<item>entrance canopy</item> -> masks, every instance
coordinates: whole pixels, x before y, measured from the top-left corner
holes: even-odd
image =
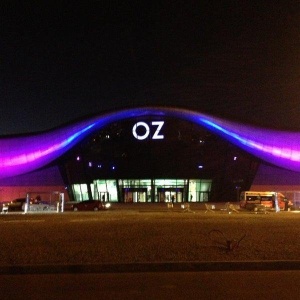
[[[300,133],[296,132],[285,132],[259,128],[229,121],[203,114],[194,111],[176,108],[158,107],[145,107],[141,108],[136,108],[120,110],[103,114],[49,131],[31,135],[12,137],[2,137],[0,140],[0,178],[8,177],[22,174],[30,172],[45,166],[61,156],[89,135],[111,123],[132,118],[137,118],[141,119],[140,123],[136,125],[132,132],[138,138],[143,139],[151,134],[152,138],[164,138],[160,135],[159,128],[162,124],[156,119],[167,117],[183,119],[204,127],[246,151],[272,164],[294,171],[300,171]],[[142,121],[142,118],[147,117],[155,116],[155,121],[149,124]],[[143,128],[142,133],[137,130]]]

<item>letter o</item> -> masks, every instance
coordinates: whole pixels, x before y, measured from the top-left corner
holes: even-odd
[[[149,126],[144,122],[140,122],[136,123],[133,127],[132,132],[134,137],[139,140],[143,140],[147,138],[149,136],[150,130]],[[145,129],[145,134],[143,135],[138,135],[136,131],[138,126],[143,126]]]

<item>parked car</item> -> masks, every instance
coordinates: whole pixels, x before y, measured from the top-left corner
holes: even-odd
[[[25,202],[26,202],[26,198],[19,198],[12,200],[13,201],[7,203],[3,203],[2,210],[2,212],[17,211],[22,211],[22,207]]]
[[[98,200],[85,200],[87,201],[83,201],[74,203],[71,204],[70,209],[74,211],[92,211],[105,210],[109,208],[110,207],[110,203],[106,203]]]

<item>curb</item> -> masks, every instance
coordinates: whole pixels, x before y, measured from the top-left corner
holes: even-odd
[[[0,275],[11,275],[34,274],[58,274],[65,273],[69,274],[96,273],[121,273],[144,272],[191,272],[224,271],[269,271],[276,270],[280,271],[293,270],[300,270],[300,261],[249,261],[245,262],[179,262],[171,263],[173,262],[161,263],[137,263],[115,264],[83,265],[37,265],[33,266],[29,265],[19,266],[0,266]]]

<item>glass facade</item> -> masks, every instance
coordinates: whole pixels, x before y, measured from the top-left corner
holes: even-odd
[[[96,200],[115,202],[134,203],[161,202],[172,202],[176,203],[187,202],[208,202],[211,190],[212,180],[198,179],[194,179],[190,180],[186,179],[120,179],[116,180],[95,180],[89,185],[92,192],[92,198]],[[88,184],[75,184],[72,185],[75,201],[79,201],[88,200]]]
[[[92,184],[91,183],[92,195],[93,199],[98,200],[105,201],[117,202],[118,200],[118,195],[116,185],[116,181],[114,180],[94,180]]]
[[[212,180],[206,180],[204,179],[202,180],[193,179],[189,181],[189,194],[190,196],[189,201],[192,202],[207,202],[209,199],[210,191],[211,193]]]
[[[30,189],[39,190],[47,189],[68,191],[68,199],[79,201],[94,199],[109,201],[141,202],[182,201],[227,201],[236,198],[240,190],[249,190],[261,162],[268,162],[274,171],[273,165],[283,168],[279,170],[280,177],[268,172],[267,176],[260,176],[264,183],[264,189],[277,188],[279,179],[285,178],[283,185],[286,190],[286,174],[285,170],[300,171],[299,147],[295,141],[299,140],[299,132],[283,132],[253,127],[179,108],[155,107],[147,107],[109,112],[44,132],[14,137],[2,137],[1,142],[0,178],[3,186],[10,188],[1,192],[2,198],[13,198],[22,193],[25,185]],[[57,168],[57,174],[45,175],[46,170],[53,167]],[[165,180],[176,180],[177,184],[160,184],[161,177]],[[140,183],[131,185],[125,182],[132,178]],[[15,186],[19,186],[22,192],[16,190]],[[292,191],[296,188],[292,184]],[[184,180],[182,185],[179,180]],[[291,177],[296,178],[295,173]],[[275,187],[272,183],[275,179]]]
[[[251,184],[259,164],[253,156],[249,155],[228,142],[196,124],[186,121],[172,118],[148,116],[142,119],[136,118],[111,124],[88,137],[69,152],[61,161],[61,171],[64,177],[64,181],[69,183],[70,199],[76,201],[91,199],[114,202],[135,203],[188,202],[228,201],[236,198],[237,189],[248,190]]]
[[[90,199],[89,198],[88,192],[88,188],[87,184],[74,184],[73,186],[72,184],[72,189],[74,197],[74,200],[78,201],[82,201]]]

